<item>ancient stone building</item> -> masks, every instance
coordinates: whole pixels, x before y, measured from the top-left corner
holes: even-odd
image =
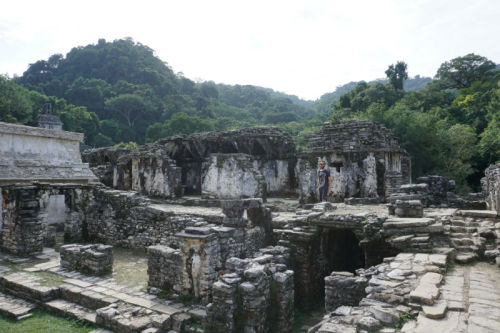
[[[170,137],[140,147],[134,150],[111,148],[102,148],[84,152],[83,157],[94,169],[106,185],[123,190],[135,190],[152,196],[171,197],[193,194],[222,198],[261,197],[294,193],[295,189],[295,145],[290,135],[276,128],[270,127],[255,127],[232,131],[200,133]]]
[[[29,254],[42,251],[44,242],[52,242],[58,229],[65,232],[68,238],[80,239],[82,231],[83,208],[91,188],[88,183],[97,179],[86,164],[82,163],[78,144],[83,140],[83,134],[4,123],[0,123],[0,188],[0,248],[18,254]]]
[[[299,156],[297,171],[300,195],[303,201],[312,201],[316,200],[315,190],[317,179],[316,171],[319,167],[319,160],[325,160],[327,167],[330,171],[333,180],[332,187],[334,201],[343,201],[348,198],[363,198],[363,201],[381,202],[388,198],[393,191],[400,186],[411,181],[411,164],[409,154],[399,146],[397,138],[387,129],[378,123],[371,121],[338,121],[324,124],[320,131],[312,135],[309,141],[309,152]]]

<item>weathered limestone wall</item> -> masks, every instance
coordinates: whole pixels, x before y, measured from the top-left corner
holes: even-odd
[[[83,134],[13,124],[0,122],[0,167],[0,184],[11,183],[29,183],[33,181],[46,182],[74,182],[86,183],[95,179],[87,164],[82,163],[79,147],[79,143],[83,140]]]
[[[481,180],[483,191],[486,201],[488,209],[493,210],[500,212],[500,164],[496,164],[488,167],[485,171],[485,177]]]
[[[341,202],[348,198],[357,198],[378,199],[384,202],[394,190],[401,185],[410,181],[411,175],[411,165],[408,153],[400,147],[397,140],[390,131],[376,122],[368,121],[342,121],[340,122],[325,123],[320,131],[312,135],[309,142],[310,152],[300,156],[296,169],[299,186],[299,193],[303,202],[316,200],[317,173],[320,159],[325,161],[332,177],[332,201]]]
[[[267,187],[264,177],[258,168],[255,168],[253,160],[251,156],[246,154],[212,154],[203,166],[202,183],[202,194],[219,198],[235,198],[266,197]]]
[[[103,183],[110,187],[121,190],[132,190],[155,197],[176,197],[182,195],[182,188],[181,179],[182,175],[181,168],[177,167],[175,161],[169,158],[168,153],[161,147],[153,146],[142,146],[137,149],[130,150],[121,148],[107,147],[86,151],[82,154],[84,159],[89,162],[95,172]]]

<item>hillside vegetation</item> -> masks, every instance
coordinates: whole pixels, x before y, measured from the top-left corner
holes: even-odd
[[[92,146],[150,142],[165,136],[211,130],[223,130],[260,125],[274,125],[292,133],[300,150],[306,146],[308,134],[318,129],[324,121],[347,119],[371,119],[381,122],[399,137],[402,145],[412,154],[413,177],[432,173],[448,176],[456,180],[461,190],[477,189],[482,172],[487,165],[500,159],[500,73],[496,64],[480,55],[470,54],[444,62],[433,79],[423,77],[407,78],[407,63],[399,62],[387,68],[386,79],[346,83],[313,102],[265,88],[246,85],[227,85],[210,82],[195,82],[174,71],[154,54],[153,50],[129,38],[108,42],[102,39],[95,44],[74,48],[65,56],[58,54],[32,64],[22,76],[14,79],[0,77],[0,120],[34,126],[44,103],[51,102],[55,113],[60,116],[66,130],[85,133],[85,144]]]

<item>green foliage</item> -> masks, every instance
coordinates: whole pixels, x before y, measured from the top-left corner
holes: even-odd
[[[160,123],[156,123],[148,127],[146,134],[147,142],[152,142],[157,140],[160,138],[180,134],[185,134],[208,131],[213,131],[214,127],[213,122],[196,116],[191,116],[183,112],[180,112],[173,115],[171,119],[162,124]]]
[[[134,142],[130,142],[126,143],[125,142],[121,142],[119,143],[114,145],[114,147],[121,148],[130,149],[134,149],[138,148],[138,144]]]
[[[406,62],[399,61],[394,65],[390,65],[386,71],[385,72],[390,84],[396,89],[399,90],[403,90],[403,84],[404,80],[408,79],[407,66]]]
[[[41,60],[31,65],[25,73],[15,81],[26,87],[40,93],[66,100],[71,104],[86,107],[87,112],[96,113],[100,127],[88,129],[86,143],[92,145],[105,145],[133,141],[142,144],[145,140],[148,127],[150,135],[146,139],[158,138],[175,133],[189,133],[197,129],[191,122],[177,130],[166,123],[177,114],[182,113],[201,121],[199,128],[203,130],[217,129],[222,130],[256,125],[274,124],[311,118],[316,114],[311,102],[301,100],[297,97],[254,86],[230,86],[209,82],[196,83],[180,74],[176,74],[146,46],[127,38],[110,42],[100,39],[97,44],[74,48],[65,56],[56,53],[47,60]],[[17,114],[10,112],[7,121],[26,123],[36,121],[29,103],[21,99],[11,103],[24,103],[22,107],[16,108]],[[93,126],[72,124],[71,128]],[[65,122],[71,123],[71,119],[66,119]],[[78,119],[83,119],[81,113]]]
[[[416,320],[417,316],[415,313],[413,313],[411,309],[406,312],[400,315],[398,322],[395,324],[395,328],[399,331],[404,325],[407,322],[412,320]]]
[[[495,63],[484,57],[472,53],[464,56],[455,58],[442,64],[438,70],[435,78],[441,82],[445,88],[455,88],[460,89],[469,87],[475,82],[482,79],[486,74],[496,66]]]

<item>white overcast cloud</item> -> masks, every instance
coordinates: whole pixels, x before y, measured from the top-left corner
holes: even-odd
[[[145,1],[28,1],[18,0],[2,2],[0,14],[0,73],[22,74],[31,63],[57,53],[65,54],[73,47],[96,43],[100,37],[110,41],[127,36],[154,49],[157,55],[177,72],[183,72],[186,77],[193,79],[212,80],[218,83],[259,85],[310,99],[315,99],[349,81],[370,80],[383,77],[387,66],[401,59],[408,63],[410,76],[420,75],[433,76],[442,62],[471,52],[485,56],[496,62],[500,63],[500,0],[449,0],[283,1],[237,1]]]

